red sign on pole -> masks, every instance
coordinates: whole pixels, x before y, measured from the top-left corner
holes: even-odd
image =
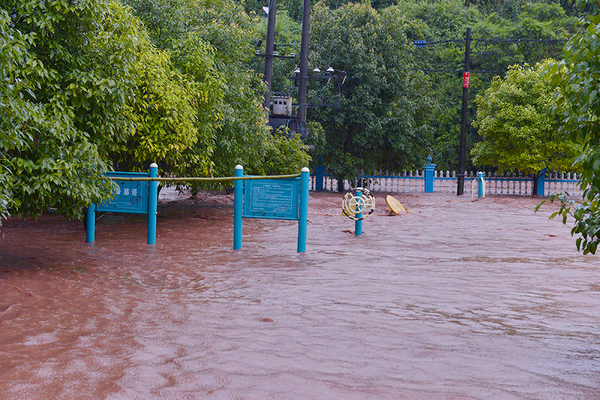
[[[469,72],[464,72],[463,79],[463,88],[469,88]]]

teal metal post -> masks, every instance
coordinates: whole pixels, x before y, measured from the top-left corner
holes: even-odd
[[[151,245],[156,243],[157,215],[158,186],[158,181],[150,181],[149,184],[148,197],[148,221],[147,244]],[[158,176],[158,165],[155,163],[150,164],[149,177],[154,178]]]
[[[297,252],[301,253],[306,251],[307,233],[308,204],[309,198],[309,173],[310,175],[309,168],[305,167],[301,169],[300,186],[300,191],[299,214],[298,235]]]
[[[483,174],[482,172],[478,172],[478,198],[480,198],[484,196],[484,189],[483,178]]]
[[[537,194],[542,197],[545,196],[545,180],[547,168],[544,168],[537,177]]]
[[[90,243],[95,241],[95,204],[92,204],[86,208],[86,243]]]
[[[357,236],[362,235],[363,231],[363,223],[362,216],[363,218],[362,209],[364,208],[362,205],[360,206],[361,212],[356,214],[356,218],[358,218],[359,219],[355,221],[355,236]],[[363,192],[359,190],[355,193],[357,197],[362,198],[363,196]]]
[[[437,165],[431,163],[432,159],[429,155],[427,159],[428,163],[428,164],[424,166],[425,174],[425,192],[428,193],[433,193],[434,173],[436,166]]]
[[[244,184],[243,180],[236,180],[234,183],[234,247],[233,245],[234,250],[241,249],[242,245],[242,238],[243,224],[242,220],[243,208],[243,190]],[[242,165],[236,165],[234,175],[236,177],[242,177],[244,173]]]

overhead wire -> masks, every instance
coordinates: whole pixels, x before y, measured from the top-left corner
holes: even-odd
[[[334,34],[334,29],[336,28],[331,28],[330,39],[329,58],[327,67],[331,66],[332,57],[332,53]],[[334,11],[337,11],[339,6],[339,0],[336,0],[336,5]],[[337,28],[339,24],[335,23],[332,23],[333,26]],[[334,15],[334,18],[337,18],[337,15]]]
[[[471,38],[470,40],[475,46],[477,42],[484,43],[486,48],[488,44],[507,43],[556,43],[567,42],[569,39],[531,39],[527,38],[509,39],[477,39]],[[430,41],[426,41],[426,46],[435,44],[454,43],[464,43],[466,39],[444,39],[446,40]],[[463,69],[452,70],[444,69],[415,69],[424,72],[444,72],[457,73],[464,72]],[[471,70],[468,72],[480,73],[501,74],[507,71],[489,70]],[[478,53],[482,55],[486,53]],[[477,52],[472,54],[478,54]]]

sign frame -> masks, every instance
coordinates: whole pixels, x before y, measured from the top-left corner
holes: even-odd
[[[234,187],[234,233],[233,250],[239,250],[242,248],[243,236],[243,217],[249,217],[244,215],[245,190],[248,186],[248,182],[255,180],[260,181],[260,178],[252,179],[254,177],[244,176],[243,167],[238,164],[235,168],[234,178],[235,182]],[[299,189],[297,193],[286,197],[298,203],[298,218],[289,218],[298,221],[298,231],[297,252],[300,253],[306,252],[308,212],[309,190],[309,169],[305,166],[301,171],[300,177],[298,181]],[[272,180],[276,182],[281,181],[288,183],[295,182],[297,178],[277,178]],[[270,218],[263,215],[256,215],[249,218]],[[276,219],[282,219],[280,215],[276,215]],[[271,215],[270,219],[274,219]],[[261,179],[264,181],[268,179]],[[246,193],[250,192],[246,190]]]
[[[95,239],[96,211],[133,213],[146,214],[148,223],[147,244],[152,245],[156,243],[157,210],[158,198],[158,181],[153,179],[158,177],[158,164],[152,163],[149,169],[149,173],[122,172],[116,171],[107,172],[106,175],[109,179],[115,179],[111,177],[134,178],[151,178],[143,181],[136,181],[130,180],[127,182],[139,182],[143,184],[139,187],[146,187],[146,195],[142,197],[146,199],[146,204],[138,204],[137,210],[133,210],[132,207],[122,208],[118,208],[118,201],[115,202],[112,207],[106,205],[100,205],[100,207],[93,203],[88,206],[85,211],[86,243],[93,243]],[[126,196],[124,190],[122,195]]]
[[[288,178],[286,179],[267,179],[247,180],[244,185],[244,209],[243,218],[249,218],[274,219],[287,220],[299,220],[300,178]]]
[[[133,172],[110,171],[105,173],[106,176],[112,179],[117,186],[117,196],[114,198],[103,203],[96,205],[96,212],[103,212],[128,213],[141,214],[148,214],[148,198],[149,186],[147,181],[129,181],[114,179],[119,177],[128,178],[132,178],[149,177],[149,173]]]

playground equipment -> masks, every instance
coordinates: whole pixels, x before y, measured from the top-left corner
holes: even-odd
[[[406,209],[405,208],[397,199],[390,195],[386,195],[385,200],[391,211],[391,213],[398,215],[401,213],[407,213]]]
[[[347,192],[342,200],[342,210],[344,215],[355,221],[355,236],[358,236],[362,234],[362,221],[373,213],[375,209],[375,199],[369,190],[364,188],[358,187]]]
[[[156,243],[157,204],[158,194],[157,186],[159,181],[234,181],[234,249],[240,249],[242,245],[242,218],[259,218],[299,220],[297,252],[306,251],[309,180],[309,168],[303,168],[299,174],[268,176],[244,176],[242,165],[236,165],[234,177],[219,177],[213,178],[201,177],[166,178],[158,177],[158,164],[152,163],[148,174],[128,172],[109,172],[105,175],[116,183],[114,198],[98,205],[92,204],[86,209],[86,243],[95,242],[95,212],[143,213],[148,215],[148,233],[147,244]]]

